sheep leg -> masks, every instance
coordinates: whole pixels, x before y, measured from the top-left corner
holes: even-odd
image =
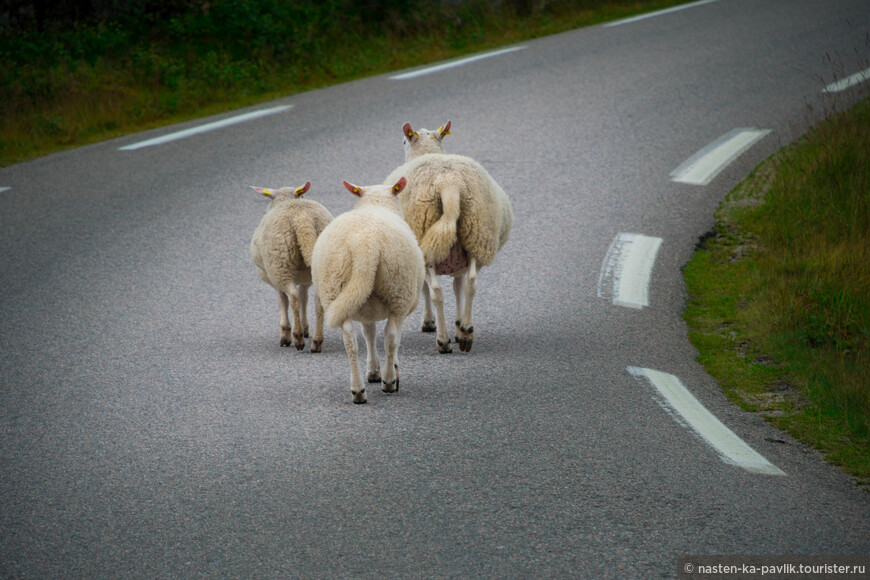
[[[320,353],[322,350],[322,346],[324,338],[324,332],[323,328],[324,322],[324,312],[319,295],[315,290],[315,329],[311,346],[311,353]]]
[[[298,350],[303,350],[305,346],[305,338],[301,323],[300,301],[299,292],[295,284],[290,283],[285,291],[285,293],[289,299],[290,306],[293,312],[292,331],[293,346]],[[289,346],[289,341],[287,345]]]
[[[431,300],[435,308],[437,316],[436,329],[436,342],[439,353],[445,354],[453,352],[446,326],[443,304],[443,293],[440,285],[438,282],[434,267],[427,267],[426,278],[426,282],[429,286],[431,296]]]
[[[454,336],[458,337],[460,332],[461,320],[464,313],[465,293],[465,272],[464,274],[455,276],[453,280],[453,287],[456,305],[456,310],[455,329]]]
[[[299,285],[298,287],[300,307],[300,318],[301,322],[300,324],[304,338],[309,338],[309,325],[307,317],[308,298],[309,286],[305,285]]]
[[[358,354],[358,345],[355,326],[349,318],[342,325],[342,330],[344,343],[349,359],[351,374],[351,390],[354,404],[362,404],[367,402],[366,396],[359,367]]]
[[[432,302],[430,294],[430,289],[428,283],[424,281],[422,292],[424,303],[424,309],[422,325],[422,332],[429,333],[436,331],[436,326],[435,319],[432,307]]]
[[[376,383],[381,382],[380,364],[376,348],[376,325],[373,321],[362,324],[365,341],[367,349],[367,381],[370,383]]]
[[[280,322],[280,347],[287,347],[291,345],[291,328],[288,313],[289,302],[286,294],[282,291],[278,290]]]
[[[456,338],[462,352],[470,352],[473,343],[474,335],[474,331],[472,313],[472,307],[473,299],[476,293],[476,286],[477,270],[475,258],[470,257],[468,271],[465,278],[464,308],[460,323],[458,336]]]
[[[395,315],[389,315],[384,331],[385,359],[385,371],[383,377],[382,391],[386,393],[391,393],[399,391],[399,379],[397,354],[400,341],[400,330],[402,319]]]

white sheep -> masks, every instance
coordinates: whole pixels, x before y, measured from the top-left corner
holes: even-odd
[[[318,236],[333,218],[329,211],[318,202],[302,199],[312,184],[308,182],[302,187],[273,189],[250,186],[256,191],[273,200],[253,235],[250,246],[250,255],[262,279],[278,291],[280,318],[280,347],[290,346],[291,342],[299,350],[305,349],[305,339],[310,335],[307,317],[308,290],[312,283],[311,266],[312,252]],[[323,340],[323,310],[319,297],[315,292],[315,327],[311,348],[312,353],[321,352]],[[292,328],[288,319],[288,300],[293,312]]]
[[[481,165],[469,157],[444,153],[442,139],[450,133],[451,121],[433,131],[422,129],[416,132],[408,122],[403,126],[405,162],[386,178],[385,183],[393,183],[399,175],[407,177],[408,183],[400,196],[405,218],[415,235],[423,252],[426,266],[424,289],[424,312],[422,330],[428,332],[437,331],[436,341],[440,353],[452,352],[443,310],[443,294],[436,275],[452,275],[456,304],[455,339],[463,352],[471,352],[474,336],[472,306],[479,268],[492,264],[497,253],[508,240],[513,221],[513,215],[509,197]],[[432,303],[437,308],[437,324],[433,317]]]
[[[349,191],[360,198],[352,210],[338,216],[323,231],[315,244],[311,263],[313,280],[323,304],[327,325],[341,328],[351,367],[351,389],[354,404],[367,402],[358,362],[356,330],[353,321],[361,321],[367,349],[367,379],[369,383],[383,382],[382,391],[389,393],[399,389],[398,361],[397,356],[402,322],[417,306],[423,283],[425,270],[422,253],[410,228],[403,219],[401,207],[396,197],[407,182],[402,177],[391,186],[376,185],[363,187],[343,182]],[[384,331],[385,367],[382,375],[375,342],[375,322],[387,319]]]

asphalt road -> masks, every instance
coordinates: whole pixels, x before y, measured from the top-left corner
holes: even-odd
[[[845,107],[862,93],[860,85],[839,93],[821,93],[828,82],[868,68],[870,16],[866,0],[722,0],[636,22],[589,28],[524,43],[521,49],[404,81],[381,76],[276,101],[251,110],[291,105],[272,115],[149,147],[121,151],[121,147],[250,111],[242,111],[74,150],[0,170],[0,292],[0,578],[644,578],[677,576],[677,557],[689,554],[870,554],[870,497],[817,453],[729,403],[698,363],[680,315],[686,298],[681,272],[722,197],[763,159],[798,136],[825,111]],[[249,261],[248,242],[267,205],[245,186],[313,185],[306,197],[323,202],[336,216],[355,201],[340,183],[377,184],[402,160],[401,124],[433,128],[450,119],[454,125],[445,147],[480,160],[512,196],[516,227],[497,261],[479,275],[473,352],[438,355],[432,335],[419,333],[420,309],[405,321],[400,351],[402,390],[394,396],[370,388],[367,406],[351,404],[348,365],[339,330],[329,329],[321,355],[279,347],[277,301]],[[728,461],[630,367],[672,374],[725,426],[786,475],[761,475]],[[661,239],[648,282],[648,305],[638,309],[615,304],[599,286],[609,247],[621,232]],[[770,130],[704,186],[674,182],[670,172],[725,134],[742,127]]]

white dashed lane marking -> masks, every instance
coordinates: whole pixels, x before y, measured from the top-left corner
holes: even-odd
[[[453,68],[465,65],[504,54],[521,50],[526,46],[516,46],[451,61],[441,64],[405,73],[394,75],[389,77],[390,80],[407,80],[434,73]]]
[[[699,1],[648,13],[637,16],[619,20],[604,24],[603,27],[614,27],[637,22],[663,15],[668,14],[703,5],[717,1],[715,0],[701,0]]]
[[[753,473],[765,475],[782,476],[786,474],[753,449],[705,408],[685,387],[677,376],[647,368],[627,367],[629,373],[639,379],[646,379],[656,390],[659,396],[658,401],[678,423],[691,428],[705,441],[714,448],[723,462],[740,467]]]
[[[249,121],[288,110],[293,106],[287,105],[252,112],[191,128],[144,141],[139,142],[119,148],[121,150],[128,151],[162,144],[219,129],[229,126]]]
[[[866,81],[870,80],[870,68],[859,72],[838,81],[829,84],[821,91],[824,93],[831,93],[840,92]]]
[[[658,251],[662,243],[662,239],[633,233],[621,233],[616,236],[607,252],[600,273],[597,292],[599,298],[612,298],[613,304],[620,306],[637,309],[649,306],[648,289],[652,271]]]
[[[770,133],[770,130],[747,128],[738,128],[724,135],[692,156],[670,174],[672,181],[696,185],[707,185],[732,162],[757,142]]]

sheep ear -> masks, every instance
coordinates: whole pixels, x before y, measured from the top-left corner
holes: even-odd
[[[356,196],[361,197],[363,189],[359,187],[346,181],[343,181],[343,185],[344,185],[346,189]]]
[[[401,177],[397,183],[392,187],[392,191],[393,195],[397,195],[406,187],[407,181],[405,177]]]
[[[439,135],[439,139],[443,139],[445,136],[450,134],[451,121],[449,119],[446,124],[439,127],[436,131]]]
[[[270,198],[274,198],[274,192],[270,189],[252,186],[248,186],[250,187],[256,192],[261,194],[266,197]]]
[[[302,197],[310,188],[311,184],[310,180],[303,185],[295,189],[295,196],[298,197]]]
[[[412,125],[407,121],[403,127],[403,132],[405,136],[410,140],[415,137],[419,136],[417,132],[413,130]]]

